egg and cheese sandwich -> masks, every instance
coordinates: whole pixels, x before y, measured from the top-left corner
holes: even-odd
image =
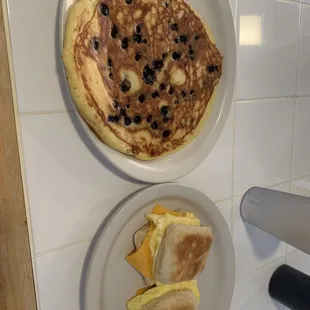
[[[213,240],[212,232],[210,227],[202,227],[199,220],[193,213],[181,211],[173,211],[165,208],[157,204],[151,213],[146,214],[146,218],[149,223],[141,228],[134,236],[135,251],[126,257],[127,262],[143,275],[147,283],[166,284],[171,284],[180,282],[191,281],[204,270],[209,251]]]
[[[143,289],[138,291],[136,296],[131,299],[127,302],[127,310],[198,310],[198,307],[200,296],[196,281],[190,281],[173,284],[165,285]]]

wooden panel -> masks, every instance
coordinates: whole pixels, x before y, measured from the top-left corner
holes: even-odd
[[[3,31],[4,29],[3,15],[1,1],[0,2],[0,7],[1,5],[0,12],[0,22],[1,20],[0,25],[0,31]]]
[[[0,73],[0,310],[35,310],[36,306],[30,250],[22,182],[18,148],[13,104],[5,35],[2,10],[2,6],[0,4],[0,62],[1,66]]]

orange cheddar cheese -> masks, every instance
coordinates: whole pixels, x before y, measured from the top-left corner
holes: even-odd
[[[173,211],[162,206],[158,204],[156,205],[155,206],[152,212],[152,213],[158,215],[163,215],[167,213],[168,213],[174,216],[179,216],[179,213],[175,211]]]
[[[157,286],[155,285],[150,286],[145,288],[142,288],[138,290],[137,289],[136,295],[141,295],[148,291],[149,290]]]
[[[149,246],[149,242],[153,231],[155,229],[155,225],[151,222],[150,225],[148,233],[142,245],[137,251],[130,255],[126,256],[126,261],[131,265],[146,278],[151,279],[153,279],[152,271],[152,267],[153,261],[151,253]]]
[[[153,260],[149,244],[151,236],[155,228],[155,224],[152,222],[150,222],[148,233],[146,237],[143,242],[142,246],[135,252],[131,254],[126,257],[126,261],[136,269],[140,273],[146,278],[153,279],[152,268],[153,264]],[[167,213],[175,216],[179,216],[179,213],[165,208],[162,206],[157,204],[153,209],[152,213],[158,215],[163,215]]]

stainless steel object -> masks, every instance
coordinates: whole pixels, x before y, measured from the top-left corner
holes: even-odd
[[[243,196],[240,207],[241,216],[243,220],[289,244],[309,254],[310,254],[310,198],[263,188],[259,187],[252,187]]]

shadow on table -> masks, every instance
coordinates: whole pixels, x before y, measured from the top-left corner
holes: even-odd
[[[263,258],[267,258],[271,256],[276,252],[279,247],[282,241],[265,232],[249,224],[245,223],[245,228],[247,233],[254,252],[257,256]]]

